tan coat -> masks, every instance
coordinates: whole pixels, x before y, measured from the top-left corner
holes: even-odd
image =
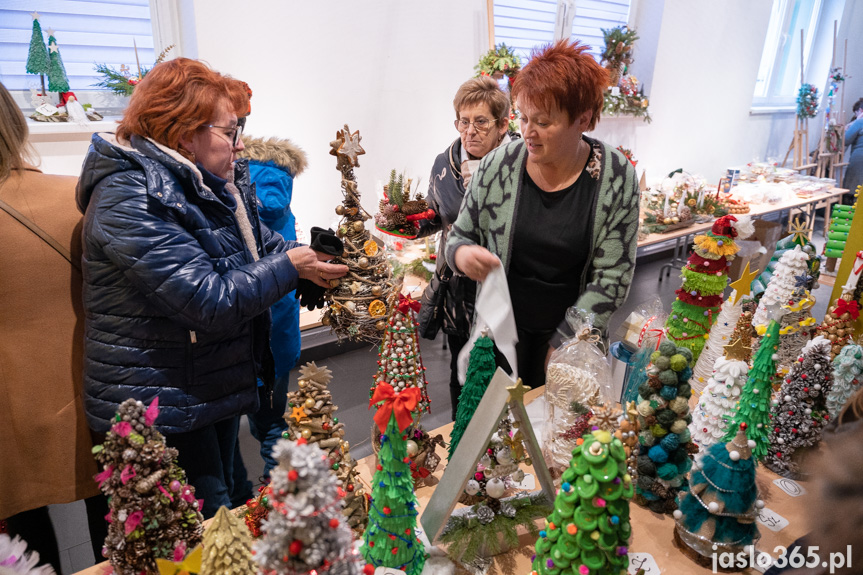
[[[81,296],[82,278],[79,271],[37,235],[0,208],[0,519],[44,505],[75,501],[99,493],[93,478],[97,470],[91,451],[92,444],[82,405],[83,311]],[[74,177],[44,175],[34,167],[12,171],[10,178],[0,185],[0,198],[39,226],[72,254],[73,260],[80,262],[81,252],[80,214],[76,208],[74,192],[76,181]]]

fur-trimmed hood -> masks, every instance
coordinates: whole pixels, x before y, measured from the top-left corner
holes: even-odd
[[[274,164],[287,171],[293,177],[297,176],[307,167],[307,157],[304,151],[289,140],[273,137],[266,139],[243,134],[243,141],[245,148],[238,156],[254,161]]]

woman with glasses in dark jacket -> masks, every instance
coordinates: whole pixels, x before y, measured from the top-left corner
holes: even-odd
[[[217,73],[198,61],[182,58],[156,65],[137,86],[116,134],[94,134],[77,189],[78,208],[84,213],[83,246],[85,324],[85,409],[89,424],[96,432],[107,432],[119,404],[131,397],[148,404],[158,396],[161,411],[156,426],[179,452],[179,462],[203,502],[204,517],[212,516],[220,505],[230,506],[232,491],[231,471],[240,415],[257,410],[261,401],[256,382],[258,376],[271,391],[275,374],[269,344],[270,306],[306,281],[322,285],[346,273],[347,267],[324,262],[328,257],[270,231],[259,219],[245,161],[234,161],[243,148],[241,134],[251,95],[245,83]]]

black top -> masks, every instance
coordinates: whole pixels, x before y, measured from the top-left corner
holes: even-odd
[[[561,322],[567,309],[574,304],[580,294],[582,274],[588,259],[588,252],[592,230],[591,211],[595,187],[589,174],[585,170],[572,185],[560,191],[547,192],[540,189],[525,170],[522,187],[519,193],[514,229],[511,260],[508,272],[508,282],[517,328],[535,331],[553,331]]]

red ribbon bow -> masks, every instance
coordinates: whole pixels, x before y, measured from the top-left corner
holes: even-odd
[[[411,298],[410,295],[406,296],[400,293],[399,296],[399,302],[397,307],[398,311],[404,314],[408,314],[408,310],[412,309],[415,312],[419,312],[421,306],[420,302]]]
[[[859,304],[855,301],[847,301],[841,298],[837,300],[837,304],[836,315],[840,316],[845,313],[849,313],[849,314],[853,320],[857,320],[859,316]]]
[[[374,419],[383,434],[394,411],[399,430],[403,431],[413,422],[412,412],[417,408],[421,395],[419,388],[407,388],[396,394],[392,386],[386,383],[379,383],[370,401],[370,407],[380,402],[385,402],[378,409]]]

